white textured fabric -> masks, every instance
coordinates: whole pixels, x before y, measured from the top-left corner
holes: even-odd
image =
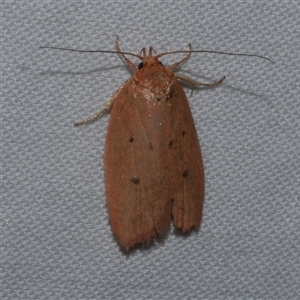
[[[1,77],[2,81],[2,165],[2,235],[1,239],[2,299],[300,299],[300,140],[299,70],[300,54],[300,1],[210,1],[3,1],[1,5],[2,17]],[[167,235],[149,248],[136,250],[126,254],[121,251],[111,232],[107,214],[104,189],[103,150],[109,114],[92,123],[75,129],[73,123],[89,116],[103,107],[112,94],[130,75],[117,55],[109,54],[84,54],[64,51],[39,49],[39,46],[56,46],[73,48],[114,50],[114,38],[117,33],[120,37],[120,45],[123,50],[138,53],[143,46],[154,46],[157,52],[185,49],[190,41],[195,49],[208,49],[266,55],[276,64],[257,58],[194,53],[180,71],[195,79],[209,82],[226,75],[225,83],[214,89],[196,89],[190,97],[190,90],[186,89],[199,136],[205,165],[206,191],[203,220],[199,232],[184,237],[171,230]],[[173,55],[161,59],[166,64],[176,61],[183,55]]]

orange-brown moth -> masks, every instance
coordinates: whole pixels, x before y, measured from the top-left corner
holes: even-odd
[[[185,232],[193,229],[197,230],[200,224],[204,197],[204,172],[202,158],[197,134],[188,101],[179,80],[183,81],[189,84],[207,87],[213,87],[218,85],[226,78],[224,77],[212,83],[200,83],[184,75],[172,72],[188,59],[192,52],[209,52],[233,55],[262,56],[247,54],[237,54],[213,51],[193,51],[190,44],[190,51],[175,51],[162,53],[157,55],[151,46],[148,55],[144,47],[139,55],[121,51],[116,37],[116,51],[94,50],[96,51],[77,50],[54,47],[40,47],[83,52],[96,52],[119,53],[134,73],[132,78],[125,82],[118,90],[103,109],[92,117],[74,124],[79,125],[87,123],[96,119],[106,111],[111,110],[111,114],[106,137],[104,161],[107,202],[109,217],[113,232],[122,247],[127,250],[138,244],[149,244],[152,239],[165,233],[169,227],[172,220],[175,227]],[[189,53],[182,60],[167,67],[163,66],[159,58],[168,53]],[[142,61],[137,68],[125,55],[130,55],[138,58]]]

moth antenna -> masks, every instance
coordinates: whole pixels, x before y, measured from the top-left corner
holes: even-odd
[[[237,53],[228,52],[209,50],[178,50],[176,51],[170,51],[162,53],[157,56],[157,58],[159,58],[163,56],[168,54],[185,53],[208,53],[219,54],[235,56],[241,56],[256,57],[261,58],[267,60],[272,63],[275,64],[275,62],[268,58],[264,56],[255,54]]]
[[[106,53],[119,54],[128,55],[136,57],[141,60],[142,60],[142,57],[136,54],[128,52],[121,51],[103,50],[82,50],[78,49],[64,48],[59,47],[45,46],[41,46],[40,49],[52,49],[61,50],[77,52],[85,53],[83,52],[90,53]]]

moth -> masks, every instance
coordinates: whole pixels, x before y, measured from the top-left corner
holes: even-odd
[[[189,43],[188,51],[174,51],[157,54],[151,46],[147,54],[145,47],[141,50],[140,55],[121,51],[117,36],[116,41],[116,51],[94,50],[96,51],[77,50],[54,47],[41,47],[46,48],[84,52],[119,53],[134,75],[118,89],[107,103],[105,107],[93,116],[74,125],[80,125],[93,121],[107,111],[111,112],[106,138],[104,160],[107,203],[109,218],[112,230],[120,245],[127,250],[138,244],[149,244],[155,237],[163,235],[168,229],[172,221],[176,228],[184,232],[199,228],[202,215],[204,196],[204,171],[202,157],[197,133],[188,101],[180,81],[185,82],[193,86],[214,87],[222,83],[225,76],[212,83],[204,83],[198,82],[182,74],[176,73],[175,69],[181,66],[190,56],[194,52],[207,52],[234,55],[253,56],[265,58],[259,55],[229,53],[203,50],[194,51]],[[160,60],[162,56],[175,53],[188,53],[183,59],[168,66],[164,66]],[[137,66],[126,57],[133,56],[140,60],[140,64]]]

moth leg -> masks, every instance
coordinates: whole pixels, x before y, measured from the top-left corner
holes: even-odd
[[[91,117],[88,118],[75,123],[73,124],[76,126],[82,125],[93,121],[97,119],[99,117],[107,110],[106,105],[105,107]]]
[[[115,41],[115,45],[116,49],[124,60],[125,60],[125,63],[134,71],[132,72],[136,72],[137,70],[137,68],[134,63],[129,60],[122,52],[119,46],[119,38],[117,34]]]
[[[118,88],[117,92],[116,90],[109,100],[102,109],[92,116],[88,118],[78,122],[74,123],[75,126],[77,126],[89,123],[95,120],[101,116],[101,115],[107,111],[110,111],[113,105],[115,99],[117,95],[123,87],[127,82],[127,81],[123,84],[122,84],[120,88]]]
[[[199,82],[193,79],[186,75],[178,73],[175,73],[176,78],[192,86],[202,86],[206,87],[211,88],[215,87],[222,83],[226,77],[224,76],[216,81],[215,81],[211,83],[205,83]]]
[[[181,65],[188,60],[191,55],[192,47],[190,43],[189,44],[189,51],[190,51],[183,59],[178,62],[171,65],[166,68],[170,70],[171,70],[171,71],[177,68]]]

